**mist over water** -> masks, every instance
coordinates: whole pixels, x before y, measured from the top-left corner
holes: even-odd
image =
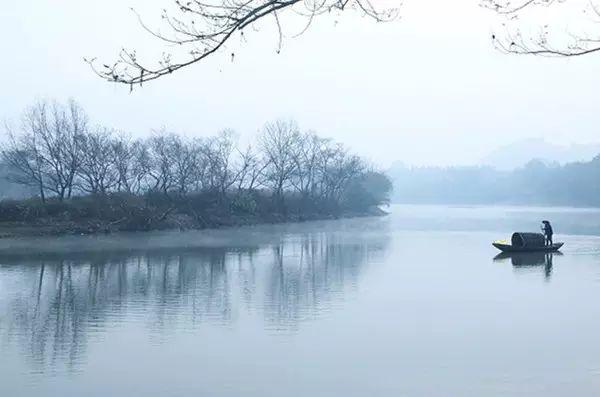
[[[291,396],[436,395],[462,395],[593,396],[598,389],[600,309],[596,303],[600,297],[600,211],[591,209],[495,207],[392,206],[390,216],[193,232],[163,232],[86,237],[0,240],[0,396],[95,396],[164,395],[259,396],[278,394]],[[512,231],[535,231],[541,219],[551,219],[557,233],[554,240],[566,242],[563,253],[551,256],[499,257],[489,242],[509,236]]]

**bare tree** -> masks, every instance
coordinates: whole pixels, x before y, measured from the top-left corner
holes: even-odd
[[[151,81],[202,61],[223,47],[236,36],[244,39],[244,33],[262,19],[270,19],[277,29],[279,37],[278,53],[281,47],[286,23],[283,19],[288,13],[304,19],[305,23],[301,33],[308,28],[317,16],[346,10],[353,9],[377,21],[390,21],[398,15],[398,8],[378,8],[369,0],[205,0],[172,0],[172,6],[163,10],[161,17],[164,26],[156,27],[148,26],[136,12],[138,19],[142,27],[161,43],[172,49],[175,43],[177,50],[163,53],[160,59],[149,62],[140,58],[135,50],[122,50],[114,62],[99,64],[95,59],[87,60],[97,74],[108,81],[132,85]]]
[[[208,140],[204,148],[204,152],[211,177],[211,189],[219,193],[220,196],[224,196],[228,190],[235,184],[239,177],[239,171],[234,170],[232,166],[232,157],[236,149],[235,136],[234,131],[226,129],[222,131],[215,137]]]
[[[296,149],[293,153],[293,159],[295,166],[293,175],[291,179],[291,183],[294,187],[303,197],[307,197],[315,193],[316,185],[316,179],[318,175],[318,167],[320,159],[323,157],[323,152],[327,147],[329,143],[327,140],[319,137],[313,132],[309,132],[301,135]]]
[[[175,183],[171,161],[171,156],[172,152],[170,148],[173,138],[173,136],[168,135],[163,132],[154,135],[148,142],[149,163],[148,168],[148,175],[151,181],[150,190],[159,191],[168,194]]]
[[[172,135],[169,138],[169,153],[172,163],[174,182],[177,187],[178,193],[184,195],[195,186],[196,178],[198,174],[197,169],[199,165],[199,151],[194,141],[189,141],[178,136]]]
[[[320,182],[319,183],[321,196],[326,199],[335,201],[339,201],[346,187],[351,181],[354,178],[361,174],[365,168],[363,162],[358,156],[349,154],[347,150],[340,143],[329,147],[321,153],[321,157],[319,165]]]
[[[11,134],[11,148],[5,152],[4,157],[18,174],[14,177],[16,181],[21,181],[25,184],[35,184],[39,189],[41,196],[44,200],[47,192],[54,193],[60,200],[71,197],[76,176],[81,166],[81,146],[87,130],[87,117],[82,109],[75,101],[71,100],[67,105],[62,105],[56,102],[51,103],[44,101],[40,101],[26,111],[23,117],[21,133],[17,136]]]
[[[585,55],[600,51],[600,8],[597,0],[581,1],[547,0],[522,0],[517,2],[509,0],[482,0],[482,5],[507,18],[502,25],[502,30],[492,34],[492,40],[497,49],[507,53],[539,55],[546,56],[578,56]],[[557,8],[556,13],[562,17],[546,22],[537,22],[538,26],[533,33],[526,31],[528,17],[541,15],[537,10]],[[581,14],[577,26],[560,26],[562,22],[567,20],[566,15],[574,11]]]
[[[118,174],[118,180],[115,187],[118,192],[123,191],[136,194],[141,192],[144,182],[149,170],[149,164],[147,146],[142,140],[131,140],[129,137],[119,134],[112,139],[112,147],[114,166]]]
[[[277,198],[283,199],[283,193],[290,183],[296,168],[294,160],[301,137],[297,126],[294,121],[287,121],[280,120],[266,125],[260,138],[260,145],[267,162],[265,169],[265,182],[271,189]]]
[[[31,130],[24,128],[24,133],[17,135],[12,131],[8,130],[9,140],[6,147],[1,150],[2,159],[9,167],[8,179],[15,183],[35,188],[38,192],[43,203],[46,199],[45,186],[45,164],[41,153],[41,149],[36,134],[31,133]]]
[[[71,99],[66,107],[54,101],[50,106],[44,103],[40,103],[32,109],[30,117],[35,120],[39,128],[39,135],[41,139],[46,161],[49,169],[47,173],[47,188],[58,196],[59,200],[71,197],[75,178],[81,164],[81,146],[84,135],[87,131],[87,117],[81,107]]]
[[[81,147],[81,165],[78,172],[80,179],[79,186],[84,192],[94,194],[106,194],[109,190],[118,185],[120,178],[120,173],[117,167],[121,162],[117,161],[117,155],[116,150],[119,146],[115,144],[114,132],[105,128],[99,127],[83,136]]]
[[[238,175],[238,191],[243,189],[252,190],[261,185],[263,181],[263,174],[265,169],[268,164],[254,149],[250,144],[243,152],[238,150],[239,156],[239,164],[237,173]]]

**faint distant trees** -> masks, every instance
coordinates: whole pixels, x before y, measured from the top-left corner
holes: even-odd
[[[117,131],[98,126],[91,127],[84,112],[73,100],[64,105],[54,102],[39,102],[25,112],[20,130],[10,130],[8,146],[2,150],[2,158],[12,171],[10,178],[16,183],[35,187],[43,202],[50,196],[62,201],[74,195],[104,196],[115,193],[161,196],[168,202],[194,194],[207,193],[223,206],[231,197],[240,196],[243,208],[256,208],[251,194],[274,197],[275,208],[282,208],[288,196],[296,203],[314,204],[334,208],[359,202],[346,198],[350,191],[357,192],[356,185],[370,171],[365,162],[338,143],[319,137],[315,132],[302,132],[294,121],[279,120],[265,125],[257,140],[257,145],[240,149],[235,132],[225,130],[211,137],[193,139],[163,130],[155,131],[148,139],[134,139]],[[375,192],[373,196],[382,202],[386,200]],[[390,192],[383,188],[383,196]],[[367,189],[360,193],[370,195]]]
[[[395,186],[395,201],[401,203],[440,204],[510,204],[545,205],[600,207],[600,154],[590,161],[563,164],[533,160],[522,166],[513,170],[500,170],[487,166],[451,167],[395,167],[389,171]],[[369,187],[369,196],[374,197],[374,189]],[[347,197],[358,197],[354,192]]]

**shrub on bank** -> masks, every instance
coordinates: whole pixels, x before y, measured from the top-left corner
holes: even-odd
[[[216,192],[197,192],[184,195],[176,194],[167,194],[151,191],[142,195],[136,195],[125,193],[110,193],[102,195],[75,196],[69,199],[47,198],[45,203],[35,198],[24,200],[8,200],[0,201],[0,222],[13,222],[32,225],[49,225],[64,229],[62,233],[88,233],[118,231],[137,231],[170,228],[201,228],[258,223],[297,221],[338,217],[347,212],[354,214],[367,211],[365,204],[371,201],[362,199],[355,203],[346,203],[343,208],[335,200],[312,197],[295,193],[289,193],[279,198],[267,191],[257,190],[238,190],[224,194]]]

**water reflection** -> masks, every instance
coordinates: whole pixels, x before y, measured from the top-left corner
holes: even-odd
[[[85,355],[90,338],[100,338],[110,327],[140,323],[154,332],[167,335],[178,329],[195,329],[205,324],[229,326],[235,323],[241,314],[246,312],[262,316],[265,328],[295,331],[302,322],[325,314],[343,300],[348,291],[354,289],[366,265],[386,251],[387,242],[381,238],[350,240],[346,236],[333,233],[312,233],[282,238],[276,243],[236,248],[215,248],[143,250],[134,252],[116,252],[65,254],[33,258],[21,256],[3,257],[0,269],[0,278],[17,280],[8,289],[0,292],[0,334],[17,343],[40,371],[56,368],[56,363],[63,363],[75,371]]]
[[[541,252],[530,252],[526,253],[499,253],[493,260],[502,262],[510,259],[513,267],[517,270],[529,270],[532,268],[543,268],[544,273],[546,280],[550,280],[553,268],[553,257],[564,255],[560,252],[547,253]]]

